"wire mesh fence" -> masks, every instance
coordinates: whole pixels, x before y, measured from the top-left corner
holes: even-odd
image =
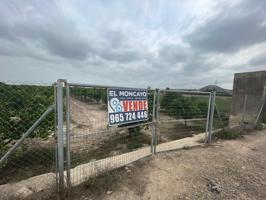
[[[1,159],[7,152],[29,129],[36,121],[54,102],[54,86],[33,83],[29,84],[21,83],[1,82],[0,85],[0,155]],[[46,173],[55,172],[55,140],[54,136],[55,132],[55,128],[54,113],[50,113],[26,139],[22,141],[21,145],[16,149],[10,155],[0,166],[0,185],[9,183],[13,183]],[[45,181],[45,176],[43,182],[48,181],[47,184],[55,184],[50,182],[50,177]],[[38,188],[38,182],[35,187]],[[43,184],[39,182],[39,186]]]
[[[114,126],[110,127],[108,123],[107,100],[107,88],[99,87],[76,85],[74,86],[70,84],[70,114],[71,118],[70,123],[70,141],[71,173],[71,183],[75,185],[102,171],[119,166],[124,165],[137,159],[150,155],[151,135],[151,129],[147,122],[140,122],[123,125]],[[148,123],[152,121],[152,117],[154,92],[150,91],[148,94],[149,108],[150,111]]]
[[[252,94],[252,95],[237,93],[239,94],[235,94],[234,99],[232,103],[232,108],[230,118],[230,127],[239,126],[245,127],[248,128],[252,128],[257,125],[259,121],[261,122],[265,122],[265,111],[266,99],[264,95],[263,96],[256,94]]]
[[[204,94],[190,93],[183,93],[179,91],[165,90],[160,90],[158,96],[159,101],[160,107],[159,105],[158,111],[159,133],[157,134],[158,138],[158,143],[163,143],[171,141],[180,139],[186,137],[190,137],[196,134],[205,132],[206,128],[206,124],[208,111],[209,101],[209,97],[208,93]]]
[[[216,97],[215,103],[215,107],[214,120],[213,125],[214,129],[224,128],[228,127],[229,123],[230,114],[231,110],[232,97],[230,96],[222,96],[218,94]]]
[[[175,149],[180,147],[179,139],[190,137],[194,135],[206,132],[210,132],[209,120],[212,118],[210,114],[211,104],[214,100],[209,93],[151,89],[147,89],[148,113],[148,118],[144,121],[112,126],[108,123],[108,107],[107,92],[108,86],[98,86],[68,83],[64,80],[59,80],[57,85],[17,84],[0,84],[0,106],[1,110],[0,119],[0,153],[1,157],[12,147],[46,110],[51,105],[56,103],[56,112],[50,113],[29,136],[21,144],[0,167],[0,184],[12,183],[38,176],[35,180],[34,185],[36,191],[48,184],[53,185],[57,178],[59,185],[75,186],[105,171],[120,167],[157,152]],[[224,127],[228,124],[231,97],[218,97],[216,99],[216,107],[214,115],[213,129]]]

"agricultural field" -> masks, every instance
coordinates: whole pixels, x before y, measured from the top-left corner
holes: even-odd
[[[54,103],[54,86],[25,85],[21,85],[9,84],[0,83],[0,144],[0,152],[3,147],[9,144],[12,140],[16,140],[20,138],[23,133],[29,128],[48,107]],[[50,114],[34,132],[31,136],[32,137],[47,138],[54,130],[54,115]]]
[[[21,137],[47,108],[54,103],[54,87],[52,86],[31,85],[17,84],[8,84],[0,83],[0,156],[3,156],[6,151]],[[3,164],[0,169],[0,184],[11,182],[15,182],[19,180],[40,174],[49,172],[54,169],[55,148],[54,150],[55,142],[53,138],[55,128],[54,113],[51,113],[24,142],[22,146],[16,150],[6,163]]]

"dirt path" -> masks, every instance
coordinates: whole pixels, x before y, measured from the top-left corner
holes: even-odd
[[[107,119],[107,112],[105,107],[101,104],[89,104],[85,103],[73,98],[72,97],[70,102],[71,114],[71,119],[73,123],[72,126],[79,128],[81,128],[86,131],[89,132],[100,130],[104,130],[106,129],[108,124]]]
[[[107,113],[105,105],[101,104],[88,104],[78,100],[72,97],[70,101],[71,115],[71,126],[70,124],[71,132],[70,138],[71,142],[71,151],[79,150],[81,146],[85,147],[89,150],[96,148],[105,140],[108,138],[112,131],[106,129],[108,128]]]
[[[245,136],[241,139],[232,141],[224,141],[207,148],[197,148],[187,151],[181,151],[164,153],[157,156],[150,160],[143,169],[132,176],[140,177],[139,185],[144,191],[140,194],[131,189],[130,181],[126,180],[121,182],[118,188],[110,195],[106,195],[103,199],[177,199],[266,199],[266,131]],[[217,185],[220,192],[215,191],[211,192],[206,185],[211,182]]]
[[[135,164],[117,171],[116,174],[119,178],[113,181],[106,187],[102,187],[100,192],[96,194],[88,185],[84,188],[78,194],[74,194],[70,199],[81,199],[130,200],[149,200],[147,199],[157,200],[202,199],[244,199],[242,200],[251,199],[262,200],[266,199],[266,130],[247,135],[237,140],[227,141],[219,141],[211,146],[204,148],[196,148],[188,150],[175,151],[157,154],[157,155],[143,161],[139,161]],[[207,186],[212,183],[211,187]]]

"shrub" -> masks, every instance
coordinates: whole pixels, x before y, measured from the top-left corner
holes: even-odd
[[[23,133],[25,133],[36,120],[45,112],[48,107],[54,103],[54,90],[53,86],[47,86],[25,85],[8,85],[2,83],[0,86],[0,111],[0,149],[11,141],[14,140],[19,139]],[[34,132],[30,137],[37,137],[46,138],[54,129],[54,115],[50,114],[37,128]]]
[[[186,97],[176,93],[172,92],[168,92],[162,96],[161,101],[161,108],[167,113],[171,116],[178,118],[188,119],[200,117],[206,117],[207,115],[208,104],[200,99],[192,96],[188,96]]]
[[[223,131],[218,133],[217,136],[218,138],[223,139],[230,139],[228,140],[232,139],[235,139],[239,137],[240,137],[240,133],[238,131],[232,130],[225,130]]]

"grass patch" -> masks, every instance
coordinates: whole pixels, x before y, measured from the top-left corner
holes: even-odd
[[[97,195],[102,194],[109,190],[114,183],[120,179],[119,171],[124,170],[121,168],[116,170],[105,172],[105,173],[89,179],[84,185],[90,192]]]
[[[129,143],[128,145],[127,143],[127,147],[130,151],[131,150],[143,147],[143,144],[141,143]]]
[[[232,100],[232,97],[223,97],[217,96],[216,99],[215,104],[216,102],[217,108],[218,108],[220,112],[229,113],[230,113]]]
[[[193,135],[194,134],[201,133],[205,131],[205,125],[206,127],[205,121],[194,121],[193,123],[189,123],[186,127],[184,123],[165,123],[160,126],[160,136],[168,141],[176,140],[181,139],[187,137],[192,137]],[[159,138],[158,142],[165,142],[167,141],[162,140]]]
[[[74,167],[77,165],[88,162],[94,159],[98,160],[101,159],[112,156],[133,151],[138,148],[140,148],[144,146],[145,145],[150,145],[151,141],[151,140],[150,136],[145,134],[141,132],[139,132],[131,135],[119,134],[112,136],[108,139],[103,142],[103,144],[96,149],[90,151],[72,152],[72,153],[71,157],[75,159],[72,160],[72,167]]]
[[[217,137],[221,139],[227,139],[227,140],[239,138],[240,137],[240,133],[238,131],[234,130],[227,130],[217,133]]]
[[[51,148],[45,147],[37,147],[31,148],[26,145],[24,145],[15,152],[8,160],[4,165],[0,167],[0,184],[4,184],[8,182],[15,182],[38,175],[54,171],[54,167],[55,149],[50,147]]]
[[[146,190],[146,185],[148,182],[143,177],[143,168],[149,164],[151,157],[148,157],[137,161],[131,164],[126,167],[122,167],[109,171],[107,171],[89,179],[84,183],[66,190],[61,197],[56,193],[54,189],[41,191],[30,196],[27,200],[48,200],[46,199],[55,200],[69,200],[90,199],[103,199],[108,197],[107,192],[108,191],[114,192],[120,189],[121,185],[128,185],[132,192],[136,193],[138,196],[142,196]],[[130,169],[130,172],[127,171],[126,168]]]
[[[0,167],[0,184],[10,183],[15,182],[38,175],[46,173],[55,171],[55,149],[52,147],[45,147],[39,146],[32,147],[24,145],[15,152],[4,165]],[[145,145],[150,145],[151,140],[150,136],[145,134],[141,132],[134,132],[131,136],[127,134],[119,134],[112,136],[108,139],[103,142],[98,148],[93,150],[89,150],[89,148],[84,148],[79,151],[71,151],[71,163],[72,167],[88,162],[94,159],[101,159],[115,155],[129,152],[141,147]]]
[[[263,124],[259,123],[258,123],[255,128],[257,129],[255,130],[263,130],[264,129]]]
[[[213,123],[213,129],[216,130],[214,129],[224,128],[228,126],[229,120],[230,119],[221,119],[224,121],[222,121],[218,118],[214,118]]]
[[[190,124],[187,128],[188,130],[195,131],[204,132],[206,128],[206,121],[193,121],[192,124]]]
[[[217,107],[218,108],[220,112],[228,113],[229,114],[231,109],[232,97],[230,96],[216,96],[215,102]],[[208,104],[209,101],[209,97],[207,96],[196,96],[198,97],[194,99],[199,102],[204,102],[204,103]],[[187,96],[192,96],[190,95],[189,95]]]
[[[45,190],[43,190],[37,193],[34,193],[25,199],[29,200],[37,200],[35,199],[42,200],[67,200],[90,199],[103,199],[103,196],[107,194],[105,193],[110,190],[112,191],[116,189],[117,188],[117,184],[126,174],[126,170],[125,172],[124,168],[120,168],[111,171],[107,171],[94,177],[89,178],[87,181],[77,186],[69,188],[65,188],[65,189],[61,194],[57,193],[55,186],[51,186],[51,189]]]

